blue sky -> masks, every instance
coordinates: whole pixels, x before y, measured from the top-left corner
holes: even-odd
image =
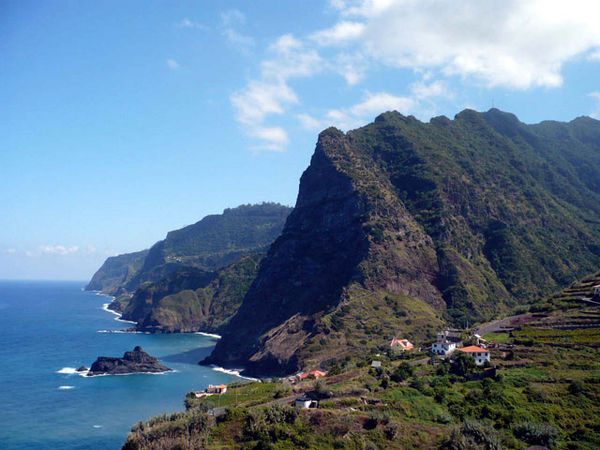
[[[371,121],[379,113],[393,108],[424,120],[441,113],[451,117],[466,107],[487,111],[492,105],[516,114],[527,123],[548,119],[569,120],[582,115],[600,116],[600,6],[594,0],[553,1],[408,0],[238,1],[4,1],[0,7],[0,206],[0,278],[57,279],[87,279],[108,255],[146,248],[170,231],[232,206],[266,200],[294,205],[299,177],[308,164],[319,130],[331,125],[347,130]]]

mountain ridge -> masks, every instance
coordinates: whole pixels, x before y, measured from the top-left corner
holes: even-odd
[[[209,272],[215,271],[233,263],[247,255],[264,252],[278,235],[289,212],[289,207],[275,203],[264,202],[256,205],[247,204],[225,209],[222,214],[212,214],[191,225],[168,232],[165,239],[157,242],[148,250],[108,258],[103,265],[94,275],[86,287],[87,290],[97,290],[109,295],[133,294],[143,283],[156,282],[182,268],[193,267]]]
[[[444,319],[460,326],[487,319],[518,304],[552,293],[600,265],[600,184],[600,126],[599,121],[578,119],[568,123],[523,124],[512,114],[493,109],[484,113],[464,109],[453,120],[437,117],[427,124],[393,111],[379,115],[372,124],[344,133],[331,127],[321,133],[309,167],[302,176],[296,205],[280,236],[271,247],[252,286],[207,362],[228,366],[244,366],[249,374],[286,374],[310,365],[326,367],[337,359],[360,351],[360,345],[384,346],[390,335],[418,336],[431,335]]]

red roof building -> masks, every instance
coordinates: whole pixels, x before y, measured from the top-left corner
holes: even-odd
[[[393,348],[404,350],[411,350],[415,347],[414,346],[411,342],[406,339],[403,339],[393,338],[390,343],[390,347]]]
[[[474,358],[476,365],[480,366],[485,364],[487,361],[488,363],[491,361],[490,354],[489,350],[478,346],[466,346],[468,347],[459,348],[458,351],[468,354]]]

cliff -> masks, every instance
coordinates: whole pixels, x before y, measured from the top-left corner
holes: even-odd
[[[569,123],[545,122],[535,125],[524,125],[513,115],[496,110],[480,113],[465,109],[452,120],[440,116],[427,124],[395,112],[382,114],[371,124],[346,134],[331,128],[321,133],[309,167],[302,176],[296,205],[278,239],[273,243],[236,315],[232,317],[208,362],[228,366],[242,366],[251,374],[287,374],[307,365],[327,367],[343,357],[383,347],[394,335],[418,339],[431,336],[445,319],[459,326],[489,318],[515,305],[544,296],[595,270],[600,263],[600,121],[582,117]]]
[[[264,254],[243,256],[239,261],[215,272],[206,272],[199,269],[185,268],[179,270],[158,282],[147,284],[139,288],[123,309],[123,319],[136,321],[136,329],[141,331],[160,332],[219,332],[222,328],[236,312],[257,272],[260,261]]]
[[[207,216],[195,224],[168,233],[165,239],[154,244],[149,250],[109,258],[95,274],[86,289],[91,290],[98,290],[111,295],[132,294],[145,283],[157,282],[181,269],[194,268],[207,272],[213,272],[235,262],[248,255],[265,252],[279,234],[291,209],[275,203],[264,203],[255,205],[244,205],[234,208],[225,209],[222,214]]]
[[[138,272],[142,266],[148,250],[144,250],[138,252],[120,255],[107,258],[103,264],[94,275],[86,287],[86,290],[100,291],[105,294],[112,295],[118,295],[123,292],[123,288]]]

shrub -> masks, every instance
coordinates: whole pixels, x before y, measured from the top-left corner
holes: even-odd
[[[568,390],[570,394],[576,395],[585,392],[586,388],[584,383],[580,380],[573,380],[569,385]]]
[[[494,430],[490,427],[484,424],[471,420],[467,420],[460,425],[454,428],[447,440],[443,443],[442,448],[450,450],[501,450],[500,442]]]
[[[413,375],[414,371],[413,367],[407,363],[404,362],[398,366],[394,371],[390,377],[392,381],[397,382],[401,382],[407,379]]]
[[[282,398],[290,394],[291,390],[288,386],[279,386],[274,390],[273,397],[275,399],[277,399]]]
[[[516,437],[526,442],[531,445],[542,445],[551,448],[553,447],[558,436],[558,430],[554,427],[548,424],[527,422],[516,425],[513,431]]]

